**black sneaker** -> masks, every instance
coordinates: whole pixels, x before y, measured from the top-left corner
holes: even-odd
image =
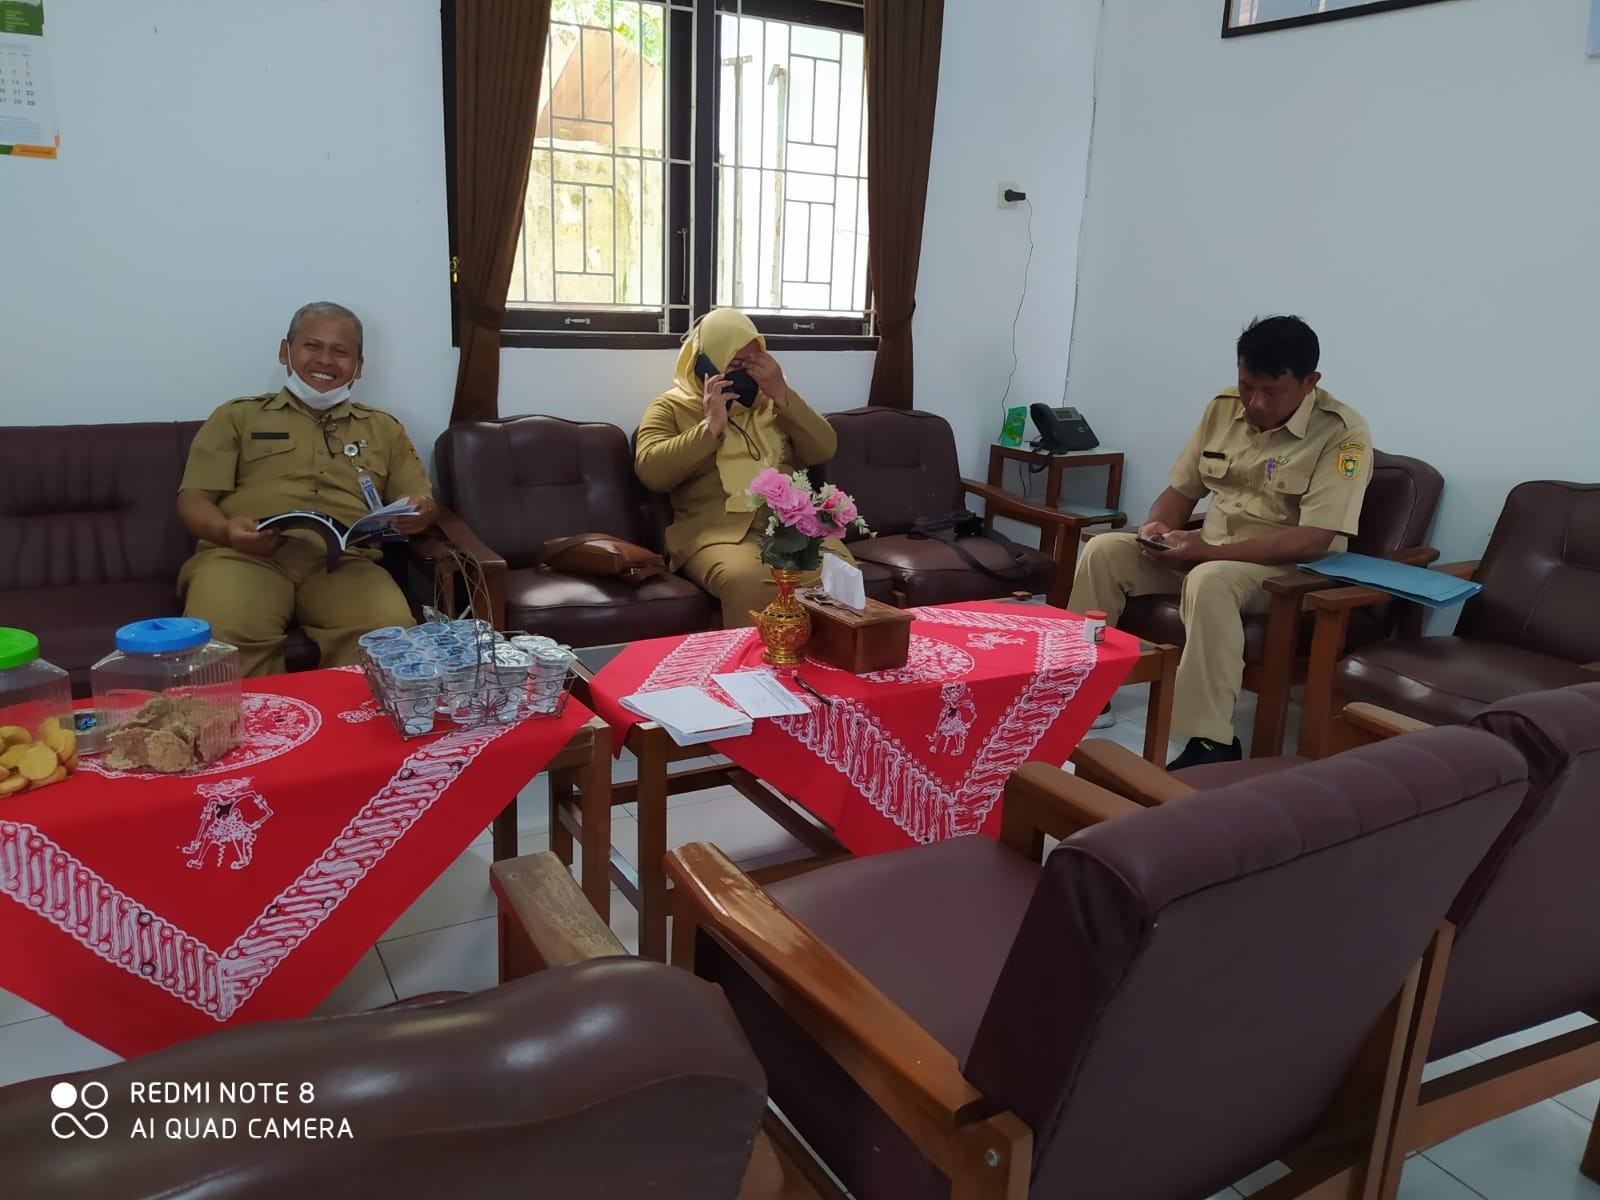
[[[1165,767],[1168,772],[1183,770],[1192,767],[1216,763],[1239,761],[1242,757],[1241,741],[1236,737],[1230,744],[1224,744],[1200,737],[1194,737],[1189,739],[1183,751]]]

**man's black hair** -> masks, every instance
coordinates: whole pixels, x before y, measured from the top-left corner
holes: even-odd
[[[1317,370],[1320,354],[1320,346],[1316,333],[1297,316],[1282,315],[1255,319],[1243,332],[1237,340],[1237,359],[1248,371],[1274,378],[1290,371],[1296,379],[1303,379]]]

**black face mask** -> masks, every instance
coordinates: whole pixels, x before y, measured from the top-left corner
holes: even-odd
[[[740,368],[725,373],[725,381],[734,388],[737,402],[747,407],[752,407],[759,393],[759,386],[747,370]]]

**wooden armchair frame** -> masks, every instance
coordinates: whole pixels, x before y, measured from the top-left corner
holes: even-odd
[[[446,616],[457,616],[456,583],[461,571],[456,552],[471,560],[481,574],[484,595],[468,597],[473,604],[487,603],[490,612],[476,614],[491,620],[495,629],[505,630],[507,561],[483,542],[460,515],[440,504],[436,509],[435,528],[427,535],[412,542],[411,556],[432,580],[435,596]]]
[[[1054,579],[1046,594],[1047,603],[1064,609],[1070,596],[1077,558],[1080,535],[1088,523],[1087,519],[1058,509],[1052,509],[1019,497],[1000,488],[963,477],[960,482],[964,492],[984,501],[984,522],[991,527],[995,518],[1002,517],[1035,527],[1040,531],[1040,551],[1050,556],[1055,566]]]
[[[1600,1078],[1600,1024],[1559,1035],[1419,1083],[1427,1060],[1438,1001],[1435,995],[1430,1012],[1416,1014],[1414,1027],[1406,1037],[1404,1075],[1415,1084],[1416,1102],[1399,1111],[1393,1124],[1387,1160],[1397,1182],[1399,1169],[1409,1152],[1423,1150],[1471,1129]],[[1196,790],[1113,742],[1098,739],[1083,743],[1073,757],[1076,776],[1147,808],[1181,799]],[[1371,704],[1352,703],[1329,725],[1331,742],[1341,751],[1362,744],[1432,727],[1427,723]],[[1579,1169],[1588,1178],[1600,1184],[1600,1130],[1592,1128]],[[1583,1011],[1600,1023],[1599,1003]],[[1600,663],[1588,667],[1600,680]],[[1332,606],[1326,611],[1336,613],[1348,610]]]
[[[716,847],[695,842],[668,853],[667,871],[674,881],[673,963],[692,969],[696,936],[702,932],[754,968],[762,985],[951,1181],[951,1200],[1027,1200],[1032,1157],[1032,1131],[1010,1111],[997,1111],[964,1077],[955,1058],[881,991],[766,893]],[[1421,1065],[1405,1058],[1407,1033],[1430,1031],[1451,933],[1444,925],[1371,1035],[1366,1049],[1312,1139],[1285,1159],[1292,1173],[1258,1194],[1265,1200],[1387,1200],[1395,1195],[1402,1164],[1385,1161],[1393,1130],[1415,1104]],[[1047,837],[1060,838],[1099,822],[1137,810],[1138,806],[1087,781],[1043,764],[1027,764],[1007,784],[1000,841],[1039,862]],[[799,1169],[820,1196],[841,1197],[822,1171]]]
[[[1257,694],[1257,706],[1250,744],[1251,758],[1281,754],[1292,687],[1308,679],[1315,659],[1315,645],[1305,657],[1297,654],[1301,614],[1307,609],[1311,595],[1344,588],[1338,581],[1307,571],[1294,569],[1267,580],[1264,586],[1269,598],[1263,651],[1259,662],[1245,664],[1242,687]],[[1418,546],[1383,556],[1393,561],[1425,568],[1437,560],[1439,552],[1431,546]],[[1081,536],[1083,542],[1112,530],[1091,530]],[[1186,523],[1185,529],[1198,530],[1204,522],[1199,517]],[[1343,649],[1346,626],[1340,626],[1338,648]]]
[[[1334,720],[1334,674],[1343,654],[1350,611],[1389,602],[1401,605],[1400,637],[1420,637],[1426,608],[1399,600],[1387,593],[1364,587],[1341,586],[1315,592],[1306,599],[1315,616],[1312,645],[1306,668],[1299,752],[1306,757],[1321,758],[1347,747]],[[1479,568],[1478,560],[1436,565],[1431,569],[1469,581]]]

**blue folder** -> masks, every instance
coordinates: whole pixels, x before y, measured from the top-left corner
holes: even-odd
[[[1463,602],[1481,590],[1482,584],[1458,579],[1445,573],[1356,553],[1340,553],[1316,561],[1298,564],[1301,568],[1348,583],[1369,587],[1430,608],[1443,609]]]

